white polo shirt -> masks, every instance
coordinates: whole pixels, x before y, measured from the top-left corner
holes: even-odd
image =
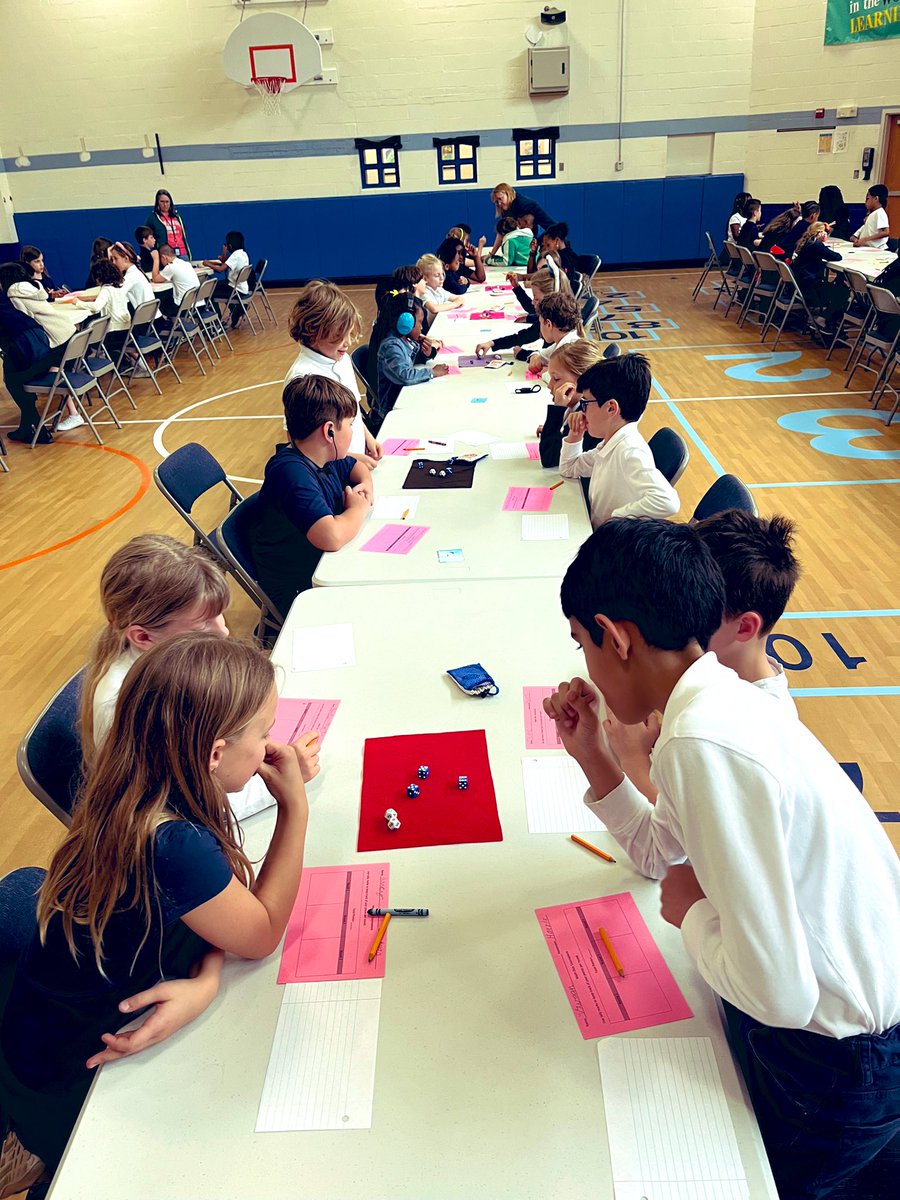
[[[627,778],[599,801],[591,790],[584,799],[643,874],[661,879],[669,866],[689,859],[705,896],[687,911],[681,930],[685,947],[709,986],[741,1010],[769,1026],[802,1029],[837,1038],[885,1031],[900,1021],[900,862],[868,803],[835,760],[799,720],[785,720],[783,708],[707,653],[688,668],[670,694],[649,775],[659,794],[654,808]]]
[[[160,270],[159,274],[172,284],[174,301],[176,305],[180,304],[185,294],[189,291],[200,286],[200,279],[195,269],[191,263],[183,259],[176,258]]]
[[[334,379],[348,389],[357,400],[357,413],[353,423],[351,441],[348,453],[349,457],[364,454],[366,449],[365,428],[359,404],[359,391],[353,366],[349,354],[344,354],[341,359],[336,361],[313,350],[306,346],[301,346],[300,351],[288,371],[284,381],[285,385],[295,378],[305,375],[322,375]]]
[[[770,666],[776,674],[754,681],[754,686],[790,708],[794,716],[798,715],[796,704],[789,692],[787,676],[782,665],[767,655]]]
[[[592,526],[596,528],[612,517],[637,516],[670,517],[679,511],[680,501],[677,493],[655,466],[651,450],[639,430],[636,422],[628,422],[604,443],[590,451],[582,452],[582,441],[571,443],[564,439],[562,443],[559,470],[563,478],[590,478],[589,498]]]
[[[854,236],[859,237],[872,237],[884,230],[884,235],[877,240],[867,243],[871,248],[881,250],[887,248],[889,223],[888,215],[883,207],[868,213],[865,221]]]
[[[232,252],[225,260],[225,264],[228,269],[228,282],[234,287],[237,276],[240,271],[250,265],[248,256],[244,249],[239,249]],[[249,284],[245,281],[238,286],[237,291],[245,296],[249,291]]]

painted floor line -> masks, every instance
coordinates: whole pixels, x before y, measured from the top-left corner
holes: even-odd
[[[900,686],[871,686],[873,687],[790,688],[790,694],[795,697],[808,698],[833,697],[889,696],[900,695]]]
[[[900,617],[900,609],[873,609],[869,610],[832,610],[784,612],[779,620],[806,619],[832,619]]]
[[[678,403],[691,403],[696,402],[734,400],[765,400],[774,399],[793,400],[799,398],[812,398],[832,396],[843,396],[868,395],[870,391],[841,389],[837,391],[804,392],[751,394],[708,396],[693,396],[677,398],[669,398]]]
[[[796,481],[761,483],[750,483],[745,486],[752,490],[786,488],[791,488],[843,486],[887,485],[900,483],[900,477],[887,479],[837,480]]]

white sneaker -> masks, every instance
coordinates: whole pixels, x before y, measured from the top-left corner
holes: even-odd
[[[76,413],[68,415],[61,420],[56,427],[57,431],[68,431],[85,425],[86,423],[83,417]]]

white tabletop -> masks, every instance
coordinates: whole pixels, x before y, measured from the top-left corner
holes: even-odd
[[[637,875],[619,850],[617,866],[600,862],[559,835],[533,835],[527,831],[520,766],[523,744],[522,685],[550,683],[583,669],[559,607],[557,579],[464,586],[385,587],[356,589],[305,592],[296,600],[273,655],[285,672],[284,695],[342,700],[323,747],[321,780],[311,791],[307,865],[391,860],[391,904],[430,907],[428,920],[393,923],[388,933],[371,1130],[256,1134],[253,1130],[281,998],[277,955],[262,963],[227,962],[220,996],[204,1015],[172,1039],[138,1057],[101,1070],[51,1192],[51,1200],[214,1200],[242,1196],[393,1200],[581,1200],[613,1196],[596,1046],[580,1035],[535,916],[534,908],[630,890],[695,1016],[629,1036],[710,1037],[721,1073],[752,1199],[776,1198],[756,1125],[735,1073],[713,996],[688,959],[678,932],[660,919],[658,885]],[[472,729],[485,729],[503,832],[503,842],[355,854],[364,737]],[[335,622],[353,622],[357,666],[304,674],[290,672],[293,630]],[[466,698],[443,673],[447,667],[481,661],[502,687],[500,696],[485,700]],[[274,822],[271,810],[246,822],[247,848],[254,858],[264,851]],[[601,847],[616,849],[607,834],[590,835]]]
[[[856,247],[851,242],[839,239],[828,239],[826,243],[829,247],[842,255],[841,261],[826,264],[829,270],[842,271],[849,269],[857,271],[872,281],[898,256],[889,250],[875,250],[868,246]]]

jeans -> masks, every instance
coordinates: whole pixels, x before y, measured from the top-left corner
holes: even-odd
[[[731,1047],[745,1079],[780,1196],[785,1200],[817,1200],[857,1173],[881,1151],[900,1130],[900,1025],[877,1035],[860,1035],[839,1040],[806,1031],[774,1028],[758,1022],[723,1000]]]
[[[26,867],[14,871],[0,879],[0,961],[16,959],[21,951],[30,943],[36,929],[36,915],[37,895],[46,873],[44,869],[35,867]]]

